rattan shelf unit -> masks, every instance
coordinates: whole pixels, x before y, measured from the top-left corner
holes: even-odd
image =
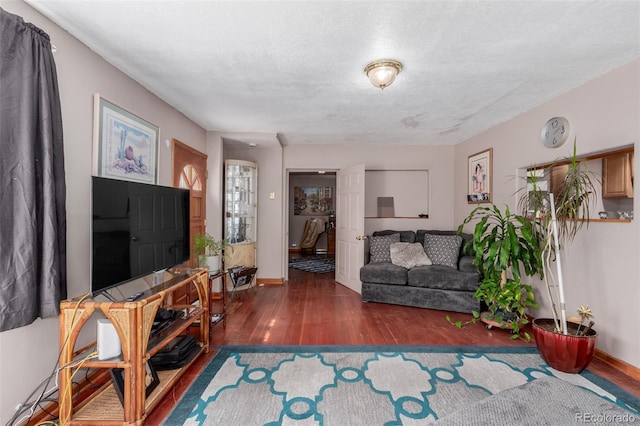
[[[175,272],[174,279],[152,286],[139,300],[118,302],[89,300],[68,300],[61,302],[59,331],[61,352],[60,366],[65,366],[78,359],[74,350],[80,332],[94,313],[101,312],[112,322],[120,338],[123,356],[115,360],[91,360],[83,363],[81,368],[123,368],[124,377],[123,402],[121,402],[112,383],[107,383],[74,408],[71,396],[72,368],[62,368],[59,377],[59,404],[61,425],[141,425],[148,414],[161,400],[200,354],[209,350],[209,287],[208,270],[183,268]],[[157,372],[160,382],[150,395],[145,398],[146,388],[145,380],[147,363],[151,357],[179,335],[188,333],[190,328],[196,326],[200,351],[190,363],[179,369]],[[158,308],[181,310],[185,312],[181,318],[160,333],[152,336],[152,326]],[[193,303],[197,293],[198,302]]]

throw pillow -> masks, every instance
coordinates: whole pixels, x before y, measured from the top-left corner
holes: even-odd
[[[369,238],[370,254],[370,262],[372,263],[391,262],[390,251],[390,244],[400,242],[400,234],[390,234],[392,235],[378,236],[373,236]]]
[[[425,252],[424,247],[419,243],[398,242],[400,243],[394,243],[390,245],[390,254],[392,263],[395,265],[410,269],[416,266],[432,265],[432,263]]]
[[[427,255],[434,265],[442,265],[451,267],[457,269],[457,266],[460,249],[462,242],[462,237],[458,235],[441,235],[425,234],[424,241],[424,248]]]

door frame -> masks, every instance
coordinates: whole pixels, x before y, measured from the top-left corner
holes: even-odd
[[[289,248],[290,210],[291,204],[289,195],[291,191],[290,184],[290,175],[293,173],[319,173],[321,171],[332,173],[336,173],[340,169],[332,168],[286,168],[285,171],[283,204],[284,230],[283,248],[284,252],[283,261],[284,259],[283,269],[284,283],[288,281]],[[334,181],[334,189],[335,187],[335,179]],[[334,200],[334,208],[335,206],[335,198]],[[335,255],[337,256],[337,251]]]
[[[204,162],[204,167],[200,177],[202,185],[201,196],[202,194],[201,202],[203,215],[201,220],[202,224],[201,228],[202,232],[206,232],[206,219],[207,197],[208,175],[208,155],[192,147],[176,138],[172,138],[171,143],[171,186],[175,187],[179,187],[176,181],[176,151],[181,150]],[[190,212],[189,224],[190,228],[190,246],[191,254],[190,263],[197,264],[196,260],[193,253],[194,236],[193,225],[194,223],[193,216],[193,212]],[[189,201],[191,206],[193,206],[194,200],[193,192],[190,189]],[[201,222],[199,220],[195,222]]]

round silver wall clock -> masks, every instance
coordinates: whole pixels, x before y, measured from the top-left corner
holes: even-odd
[[[568,119],[561,117],[553,117],[547,121],[542,130],[541,137],[545,146],[549,148],[555,148],[559,147],[565,143],[569,137],[569,132],[570,128]]]

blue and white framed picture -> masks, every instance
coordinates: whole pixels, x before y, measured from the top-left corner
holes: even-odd
[[[155,125],[102,98],[99,94],[94,94],[94,175],[137,182],[157,184],[157,175],[159,128]]]

